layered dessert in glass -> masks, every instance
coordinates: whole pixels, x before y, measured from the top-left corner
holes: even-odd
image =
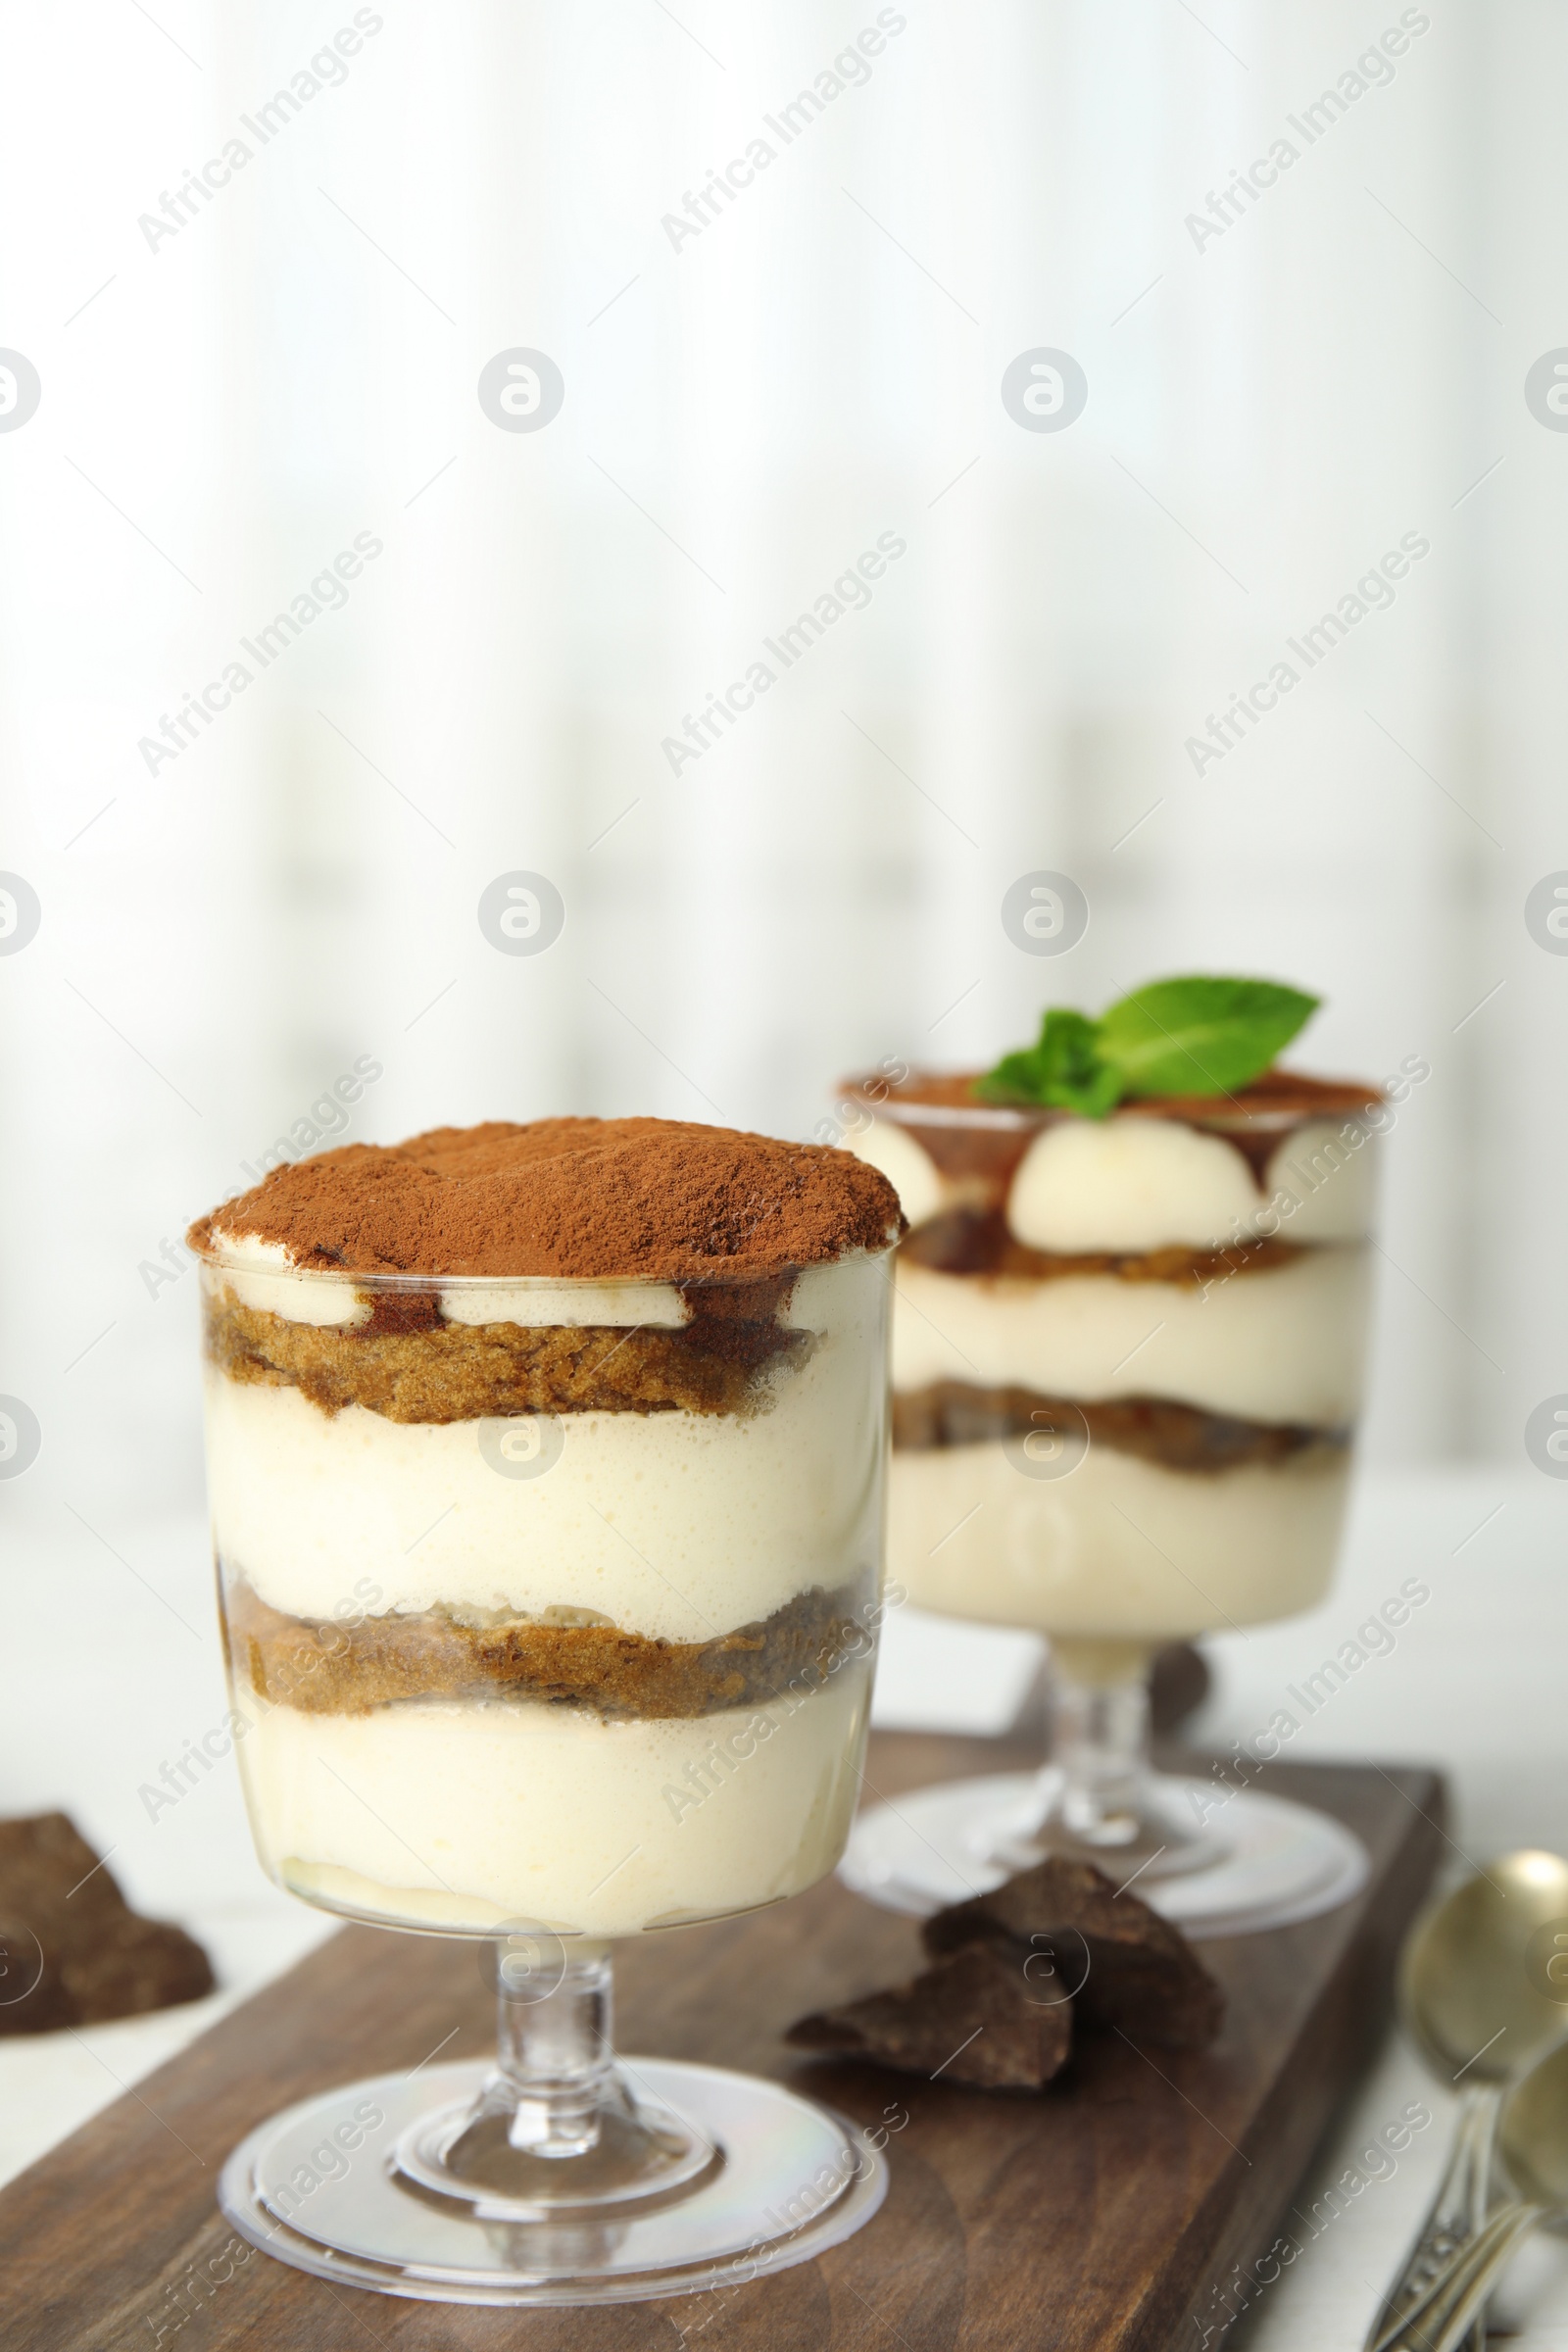
[[[803,1890],[839,1859],[858,1788],[881,1584],[889,1249],[901,1228],[895,1193],[878,1173],[834,1152],[655,1120],[553,1120],[429,1132],[396,1148],[349,1147],[282,1169],[192,1229],[202,1267],[210,1500],[241,1772],[259,1856],[278,1883],[322,1908],[379,1924],[496,1939],[503,2062],[472,2094],[409,2123],[391,2170],[424,2193],[523,2227],[537,2215],[669,2195],[732,2163],[686,2084],[675,2116],[617,2078],[608,2053],[608,1940],[746,1911]],[[278,2219],[254,2161],[234,2217]],[[387,2259],[421,2208],[411,2196],[383,2227]],[[644,2268],[662,2270],[651,2217],[636,2247]],[[576,2300],[611,2291],[594,2271]]]
[[[852,1081],[846,1095],[864,1114],[849,1143],[895,1183],[911,1229],[898,1250],[889,1571],[927,1608],[1048,1635],[1056,1685],[1054,1764],[1025,1804],[972,1825],[971,1847],[1014,1864],[1052,1850],[1119,1854],[1155,1877],[1215,1861],[1228,1827],[1170,1797],[1146,1767],[1146,1675],[1153,1651],[1167,1642],[1295,1614],[1322,1598],[1334,1570],[1346,1501],[1368,1319],[1374,1135],[1385,1114],[1378,1087],[1270,1069],[1226,1092],[1125,1100],[1103,1115],[988,1099],[977,1073]]]

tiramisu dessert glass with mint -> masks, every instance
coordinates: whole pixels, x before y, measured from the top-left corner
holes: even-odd
[[[1368,1312],[1373,1137],[1387,1115],[1379,1087],[1278,1069],[1273,1062],[1313,1011],[1317,1000],[1270,982],[1194,977],[1145,986],[1094,1020],[1068,1009],[1048,1012],[1037,1044],[983,1073],[852,1082],[853,1149],[893,1180],[911,1229],[898,1250],[889,1571],[918,1603],[948,1614],[1031,1629],[1049,1637],[1054,1673],[1054,1756],[1038,1780],[964,1784],[861,1819],[845,1874],[912,1907],[954,1899],[979,1863],[1012,1868],[1055,1850],[1118,1865],[1160,1907],[1190,1926],[1259,1924],[1349,1889],[1360,1863],[1335,1825],[1279,1799],[1162,1779],[1148,1766],[1148,1667],[1162,1643],[1305,1611],[1328,1590],[1345,1509]]]
[[[426,1133],[393,1149],[352,1146],[281,1168],[192,1229],[203,1271],[208,1478],[241,1772],[260,1859],[280,1886],[345,1918],[479,1939],[500,1993],[500,2051],[492,2068],[435,2063],[310,2099],[252,2133],[224,2170],[222,2206],[257,2245],[320,2275],[421,2297],[518,2303],[628,2300],[701,2286],[737,2258],[801,2261],[858,2228],[881,2199],[880,2165],[833,2116],[771,2082],[649,2058],[618,2064],[610,2045],[611,1941],[745,1912],[807,1888],[839,1860],[858,1791],[881,1586],[890,1250],[902,1225],[895,1191],[875,1169],[834,1151],[661,1120],[559,1119]]]

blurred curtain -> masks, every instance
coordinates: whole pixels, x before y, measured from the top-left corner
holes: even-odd
[[[1094,1007],[1141,978],[1182,968],[1259,970],[1323,991],[1304,1060],[1372,1076],[1425,1062],[1389,1147],[1374,1447],[1388,1458],[1517,1452],[1525,1412],[1556,1387],[1568,1249],[1547,1199],[1564,1152],[1558,1008],[1568,969],[1525,928],[1526,892],[1567,858],[1556,759],[1567,443],[1525,405],[1526,368],[1564,335],[1557,104],[1568,35],[1559,11],[997,0],[976,10],[853,0],[284,5],[88,0],[76,11],[15,10],[1,161],[10,225],[1,339],[39,370],[37,414],[0,437],[0,862],[38,893],[38,936],[0,961],[0,1391],[26,1398],[46,1433],[33,1489],[153,1506],[195,1496],[194,1294],[174,1238],[275,1146],[491,1117],[634,1109],[810,1134],[841,1072],[884,1055],[971,1064],[1023,1038],[1048,999]],[[1020,954],[999,919],[1006,886],[1038,867],[1071,873],[1090,902],[1087,935],[1059,959]],[[1088,404],[1065,430],[1025,430],[1002,402],[1003,371],[1040,347],[1077,360]],[[565,924],[542,954],[503,953],[477,919],[486,887],[518,871],[554,884]],[[511,429],[479,401],[486,364],[517,350],[547,356],[565,397],[540,429]],[[1210,729],[1283,662],[1299,674],[1269,711]],[[1287,648],[1347,600],[1365,608],[1312,663]],[[1356,583],[1420,539],[1389,597]],[[333,1085],[359,1062],[379,1069],[346,1108]]]

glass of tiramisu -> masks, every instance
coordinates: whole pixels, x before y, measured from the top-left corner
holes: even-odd
[[[528,2303],[633,2300],[707,2284],[737,2259],[794,2263],[850,2234],[879,2203],[886,2177],[858,2133],[778,2084],[657,2058],[617,2062],[610,2042],[611,1943],[775,1903],[829,1873],[842,1852],[858,1785],[881,1590],[888,1254],[901,1227],[895,1191],[877,1171],[837,1152],[658,1120],[559,1120],[430,1132],[396,1148],[349,1147],[281,1168],[199,1224],[211,1507],[241,1775],[262,1864],[281,1886],[343,1918],[475,1939],[500,1999],[500,2050],[492,2067],[434,2064],[310,2099],[253,2132],[224,2170],[222,2206],[254,2243],[317,2274],[422,2298]],[[297,2170],[314,2146],[354,2150],[304,2201]]]
[[[1281,1922],[1344,1897],[1363,1868],[1354,1840],[1321,1816],[1246,1785],[1290,1735],[1278,1724],[1222,1779],[1156,1775],[1149,1764],[1147,1676],[1163,1643],[1307,1610],[1329,1588],[1344,1515],[1367,1325],[1374,1137],[1389,1116],[1382,1088],[1271,1066],[1316,1001],[1267,983],[1196,980],[1153,984],[1095,1022],[1054,1011],[1037,1047],[978,1075],[883,1074],[850,1082],[843,1106],[851,1147],[894,1181],[910,1227],[897,1256],[889,1571],[916,1602],[939,1612],[1033,1630],[1049,1638],[1053,1668],[1053,1752],[1042,1774],[956,1785],[861,1818],[846,1870],[852,1884],[916,1910],[1051,1851],[1082,1855],[1137,1878],[1148,1898],[1199,1933]]]

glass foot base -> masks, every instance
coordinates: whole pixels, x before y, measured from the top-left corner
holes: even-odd
[[[1350,1899],[1366,1882],[1371,1862],[1359,1838],[1328,1815],[1280,1797],[1248,1790],[1229,1795],[1223,1804],[1213,1859],[1162,1877],[1120,1852],[1100,1848],[1083,1854],[1114,1881],[1135,1882],[1138,1894],[1193,1939],[1265,1931],[1316,1916]],[[838,1874],[853,1890],[892,1910],[918,1918],[987,1890],[1041,1857],[1031,1853],[1014,1864],[1000,1858],[996,1841],[998,1823],[1038,1817],[1040,1775],[1018,1774],[961,1781],[917,1790],[859,1814]],[[1213,1784],[1158,1775],[1152,1780],[1155,1802],[1175,1806],[1190,1824],[1215,1810]]]
[[[1077,1833],[1064,1808],[1065,1778],[1057,1769],[1048,1768],[1027,1785],[1025,1797],[975,1817],[969,1833],[974,1857],[1011,1875],[1054,1855],[1091,1863],[1123,1885],[1136,1876],[1143,1886],[1148,1881],[1214,1867],[1228,1851],[1224,1838],[1200,1828],[1182,1784],[1168,1784],[1155,1775],[1142,1776],[1136,1798],[1106,1826],[1107,1834],[1091,1838]]]
[[[422,2116],[400,2135],[392,2158],[395,2178],[467,2208],[479,2221],[525,2222],[646,2202],[692,2183],[722,2162],[714,2145],[667,2107],[631,2092],[617,2065],[596,2106],[594,2145],[564,2160],[513,2144],[514,2115],[500,2084],[488,2083],[477,2110],[465,2099]]]
[[[232,2226],[261,2251],[318,2277],[416,2299],[507,2306],[569,2306],[648,2300],[732,2284],[808,2260],[853,2234],[877,2211],[887,2191],[887,2165],[853,2125],[775,2082],[695,2064],[639,2058],[619,2061],[635,2091],[642,2125],[669,2131],[672,2172],[655,2194],[617,2202],[583,2181],[593,2202],[540,2204],[501,2156],[497,2189],[458,2197],[430,2184],[429,2161],[467,2125],[491,2071],[485,2064],[453,2065],[362,2081],[312,2098],[264,2123],[231,2153],[220,2178],[218,2202]]]

